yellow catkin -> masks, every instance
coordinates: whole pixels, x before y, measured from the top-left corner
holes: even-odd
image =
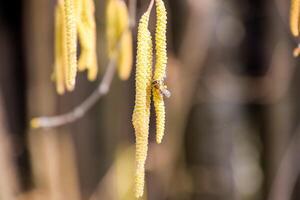
[[[126,80],[129,78],[132,68],[132,34],[129,25],[129,16],[126,4],[123,0],[109,0],[107,5],[106,14],[106,26],[107,48],[109,58],[115,57],[117,60],[118,74],[121,80]]]
[[[121,80],[127,80],[131,74],[133,61],[132,60],[133,55],[132,54],[132,34],[129,25],[129,17],[127,8],[124,1],[117,0],[117,23],[115,27],[117,28],[116,35],[120,37],[118,40],[121,40],[118,49],[118,74]]]
[[[145,163],[147,156],[148,146],[149,124],[150,113],[151,93],[152,64],[152,40],[151,35],[148,29],[149,15],[151,11],[147,11],[141,18],[139,23],[138,30],[137,60],[136,69],[136,88],[135,105],[133,115],[133,125],[135,130],[136,142],[136,174],[135,178],[136,188],[136,192],[135,190],[136,197],[142,197],[144,189],[145,169]]]
[[[165,6],[163,0],[156,0],[156,14],[157,19],[155,39],[156,45],[156,60],[154,76],[154,81],[157,81],[158,85],[155,87],[153,87],[153,99],[155,108],[156,116],[156,139],[157,143],[161,143],[164,135],[165,127],[165,106],[164,102],[163,95],[160,89],[165,86],[163,82],[166,76],[167,56],[167,49],[166,34],[167,18],[167,14]]]
[[[153,87],[153,98],[155,110],[156,116],[156,142],[160,144],[162,141],[164,135],[165,127],[165,106],[163,96],[159,90],[158,88]]]
[[[118,58],[118,74],[120,79],[123,80],[127,80],[130,76],[132,69],[133,59],[132,61],[133,56],[132,49],[132,35],[130,30],[127,30],[122,37],[122,39],[120,45],[119,53]]]
[[[116,30],[116,33],[117,37],[121,37],[124,31],[125,30],[129,28],[129,17],[127,7],[124,1],[122,0],[113,0],[115,1],[116,9],[116,13],[117,17],[115,26]]]
[[[82,49],[86,46],[87,46],[89,38],[87,36],[85,31],[85,27],[83,22],[82,21],[83,5],[83,1],[85,0],[74,0],[75,2],[75,9],[77,17],[77,24],[78,38],[81,50],[81,54],[79,56],[78,65],[78,69],[79,71],[83,71],[86,70],[86,66],[87,67],[84,60],[86,59],[86,56],[82,53],[83,51]]]
[[[74,0],[74,8],[76,15],[77,25],[78,23],[79,22],[81,17],[82,9],[83,0]]]
[[[79,71],[82,71],[86,69],[88,70],[88,79],[92,81],[96,79],[98,71],[97,57],[96,48],[96,31],[95,12],[95,8],[94,1],[92,0],[81,0],[82,2],[82,7],[80,15],[80,17],[77,24],[78,28],[78,32],[81,49],[81,54],[78,63],[78,67]]]
[[[106,37],[107,41],[108,57],[111,58],[114,56],[115,56],[116,52],[115,50],[117,42],[120,36],[120,35],[117,34],[117,29],[116,27],[118,22],[117,11],[118,7],[117,2],[117,0],[108,0],[106,10]]]
[[[64,0],[64,12],[65,26],[66,30],[64,32],[66,39],[67,54],[67,58],[66,65],[67,63],[66,72],[66,88],[70,91],[74,90],[76,77],[77,69],[77,58],[76,54],[77,46],[77,27],[76,23],[77,19],[76,14],[74,7],[74,0]]]
[[[68,86],[66,84],[68,76],[68,63],[67,65],[68,58],[67,41],[66,29],[67,29],[64,14],[63,4],[61,4],[62,19],[61,34],[61,40],[62,38],[61,47],[62,48],[61,51],[62,56],[61,65],[62,65],[61,70],[62,70],[64,75],[63,78],[65,86],[65,90],[66,89],[70,91],[73,88],[68,88]]]
[[[300,0],[291,0],[290,11],[290,28],[292,33],[295,37],[299,36],[299,27],[300,23],[299,25],[300,17]]]
[[[56,89],[57,93],[61,95],[64,94],[65,90],[64,71],[64,57],[63,50],[64,52],[63,45],[63,29],[64,23],[63,10],[62,3],[60,0],[59,2],[55,9],[55,58],[54,69],[56,85]]]

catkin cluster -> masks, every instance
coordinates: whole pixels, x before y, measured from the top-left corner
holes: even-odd
[[[77,71],[88,70],[88,80],[95,80],[97,76],[98,66],[97,66],[96,43],[96,26],[94,14],[95,12],[94,4],[93,0],[59,0],[55,9],[55,53],[54,72],[54,76],[56,83],[56,89],[59,94],[64,94],[65,90],[70,91],[74,90]],[[77,37],[79,40],[81,51],[77,65]]]
[[[121,80],[127,80],[131,74],[132,66],[132,34],[129,25],[129,17],[128,13],[127,8],[123,0],[108,0],[106,12],[106,20],[107,26],[106,31],[108,55],[110,59],[115,58],[117,61],[118,74]]]
[[[153,2],[152,0],[146,13],[141,17],[138,28],[136,72],[136,86],[135,105],[132,119],[136,137],[136,193],[136,197],[140,197],[143,195],[145,174],[145,164],[147,156],[148,146],[149,125],[151,98],[153,93],[153,97],[156,115],[157,135],[157,142],[161,143],[165,127],[165,108],[163,96],[170,96],[169,92],[164,84],[164,80],[166,76],[167,56],[166,28],[167,20],[167,15],[163,0],[156,0],[156,14],[157,12],[156,21],[157,19],[155,38],[156,62],[154,71],[154,75],[152,75],[152,62],[153,58],[152,54],[153,50],[152,45],[152,39],[150,31],[148,29],[149,18]]]
[[[294,37],[299,37],[300,29],[300,0],[291,0],[290,11],[290,28],[291,32]],[[298,57],[300,54],[300,45],[297,45],[299,46],[295,48],[293,53],[294,55],[294,57]]]

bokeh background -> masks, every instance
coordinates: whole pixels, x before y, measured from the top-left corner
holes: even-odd
[[[298,41],[291,36],[288,28],[290,2],[285,0],[165,0],[168,12],[168,48],[169,58],[167,82],[173,96],[166,100],[167,118],[166,134],[162,145],[155,144],[155,119],[151,117],[149,153],[146,168],[146,191],[143,199],[156,200],[300,200],[300,92],[299,88],[300,72],[298,67],[300,60],[293,58],[292,52]],[[38,116],[52,116],[70,111],[81,103],[97,88],[108,63],[106,50],[105,25],[105,0],[95,0],[98,37],[97,43],[100,73],[98,81],[91,83],[86,80],[86,74],[78,74],[76,91],[62,96],[56,95],[54,84],[51,80],[53,62],[54,12],[55,0],[2,0],[0,4],[0,200],[132,200],[134,182],[134,133],[131,120],[134,103],[134,70],[129,81],[121,81],[115,76],[108,95],[100,99],[84,117],[73,123],[56,128],[31,130],[29,126],[30,118]],[[149,2],[144,0],[136,0],[136,21],[143,14]],[[155,25],[154,12],[149,28],[154,32]],[[136,39],[136,26],[132,31]]]

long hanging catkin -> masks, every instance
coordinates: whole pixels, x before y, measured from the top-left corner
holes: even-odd
[[[66,28],[64,33],[66,38],[67,55],[67,59],[66,64],[67,64],[66,71],[66,77],[67,75],[66,82],[66,88],[70,91],[74,90],[77,70],[77,58],[76,54],[77,48],[77,36],[76,13],[74,7],[74,0],[64,0],[64,12],[65,26]]]
[[[107,23],[106,31],[108,55],[109,57],[117,60],[117,64],[118,74],[121,80],[127,80],[131,73],[133,60],[132,62],[132,34],[129,25],[129,16],[126,4],[123,0],[109,0],[107,5],[106,12],[106,25]]]
[[[156,115],[156,139],[157,143],[161,143],[164,135],[165,127],[165,106],[163,96],[163,90],[165,90],[164,80],[166,76],[167,56],[167,43],[166,38],[167,18],[167,14],[165,6],[163,0],[156,0],[156,14],[157,12],[156,19],[157,17],[156,28],[155,40],[156,48],[155,46],[156,52],[156,61],[154,75],[153,80],[154,78],[153,85],[153,97]]]
[[[54,72],[56,84],[56,89],[57,93],[61,95],[64,94],[65,90],[65,73],[64,71],[65,59],[64,39],[63,35],[64,23],[63,8],[62,1],[59,1],[55,9],[55,50],[54,55],[55,53]]]
[[[136,137],[136,175],[135,179],[136,187],[136,197],[139,197],[143,195],[144,188],[145,170],[145,163],[147,155],[148,147],[149,121],[150,113],[151,91],[152,65],[152,40],[151,35],[148,29],[148,24],[149,20],[150,10],[148,10],[141,18],[139,23],[138,30],[138,38],[137,53],[136,76],[136,88],[135,105],[132,119]]]
[[[111,59],[114,55],[115,57],[116,52],[115,50],[117,42],[120,36],[118,35],[117,30],[117,25],[118,21],[117,12],[117,1],[115,0],[108,0],[106,8],[106,37],[107,41],[108,57]]]
[[[118,57],[118,74],[120,79],[123,80],[127,80],[130,76],[132,69],[133,62],[132,57],[133,57],[132,48],[132,34],[130,30],[126,30],[123,34],[120,44],[119,54]]]
[[[132,60],[133,55],[132,54],[132,34],[129,25],[129,16],[127,8],[124,1],[118,0],[117,1],[117,27],[116,25],[117,31],[117,36],[119,36],[120,43],[118,51],[118,61],[117,59],[118,67],[118,74],[120,79],[123,80],[127,80],[131,74],[133,61]]]
[[[95,8],[93,0],[81,0],[82,2],[82,7],[79,19],[77,25],[78,23],[78,32],[81,49],[81,54],[78,63],[78,71],[82,71],[86,69],[88,70],[88,79],[92,81],[96,79],[98,71],[97,61],[96,44],[96,24],[94,15],[95,13]]]

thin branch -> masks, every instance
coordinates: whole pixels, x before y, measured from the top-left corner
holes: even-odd
[[[65,124],[73,122],[77,120],[85,115],[87,111],[89,111],[93,105],[95,105],[98,100],[103,96],[107,94],[110,88],[115,72],[115,61],[114,59],[110,59],[106,70],[102,80],[99,85],[97,89],[84,101],[78,106],[69,112],[67,113],[51,117],[39,117],[32,120],[33,127],[42,128],[49,128],[61,126]]]
[[[154,4],[154,0],[151,0],[147,10],[147,12],[151,12],[152,8]]]

